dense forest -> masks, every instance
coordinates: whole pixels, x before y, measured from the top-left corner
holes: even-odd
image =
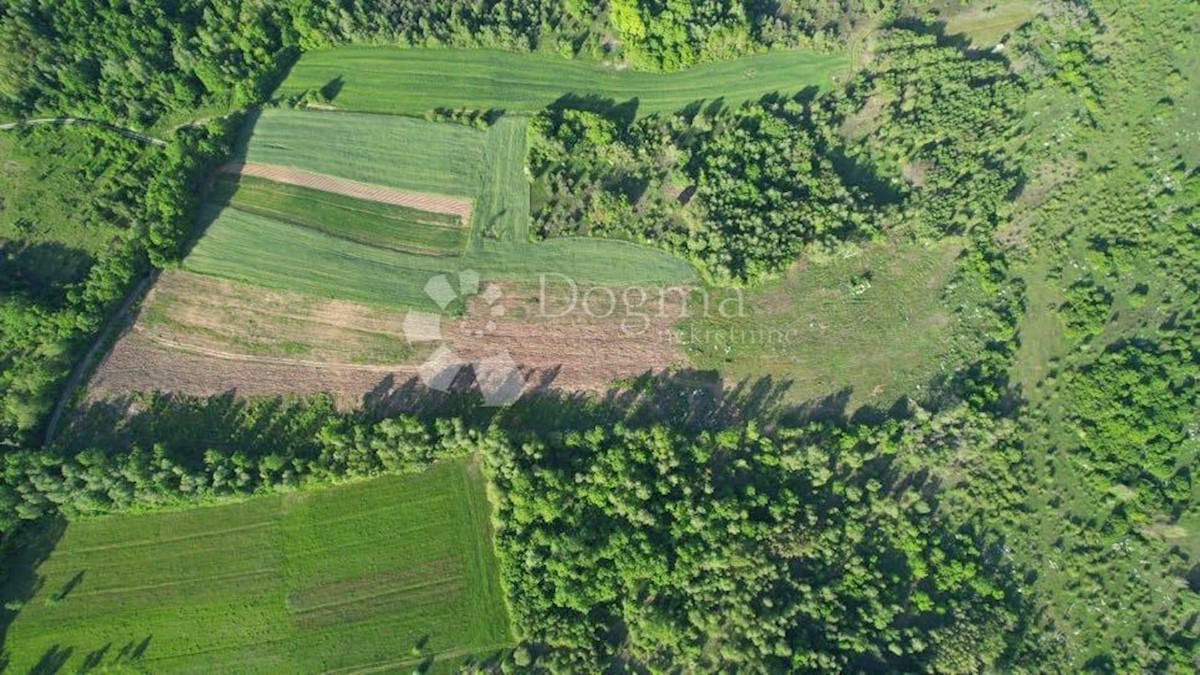
[[[845,428],[828,422],[770,429],[748,422],[692,433],[642,421],[529,433],[519,429],[523,417],[550,411],[520,409],[492,421],[395,417],[378,420],[336,413],[330,399],[237,401],[156,396],[139,402],[142,410],[121,433],[102,415],[91,421],[104,446],[9,452],[0,479],[0,527],[9,532],[19,522],[58,513],[73,517],[198,503],[417,470],[441,459],[482,452],[500,494],[498,544],[525,644],[511,658],[557,672],[592,670],[618,658],[656,667],[799,669],[892,668],[971,672],[1017,650],[1022,610],[1016,571],[1002,555],[997,525],[1013,506],[1019,473],[1013,426],[963,406],[936,414],[915,408],[908,420]],[[621,414],[597,409],[585,418]],[[982,499],[991,505],[985,513],[973,504]],[[558,420],[579,416],[563,410]]]
[[[1013,488],[1008,465],[991,473],[980,464],[1005,460],[1011,432],[965,407],[936,416],[921,412],[909,421],[843,429],[817,425],[766,432],[753,424],[688,437],[665,429],[601,428],[493,445],[489,457],[502,495],[498,541],[509,583],[522,591],[513,596],[516,618],[534,644],[547,650],[544,666],[555,672],[592,671],[607,662],[625,660],[659,670],[749,670],[771,672],[870,670],[976,672],[1005,657],[1021,639],[1016,573],[1003,558],[996,533],[965,521],[943,488],[1000,505]],[[958,469],[973,473],[950,487],[940,482]]]
[[[3,131],[16,155],[36,158],[33,176],[77,176],[58,196],[47,195],[96,246],[86,252],[59,250],[35,210],[0,200],[0,222],[19,234],[0,248],[0,530],[8,537],[30,521],[203,503],[422,468],[441,458],[482,453],[494,489],[496,541],[520,643],[500,667],[509,670],[941,671],[1195,672],[1200,665],[1200,569],[1193,539],[1200,520],[1200,174],[1196,129],[1196,3],[1044,2],[999,44],[981,48],[945,31],[926,3],[613,0],[609,3],[332,0],[267,3],[203,0],[168,3],[17,0],[0,5],[0,115],[7,119],[80,116],[147,132],[163,146],[95,125],[42,126]],[[92,433],[42,446],[40,433],[71,369],[140,277],[178,262],[190,239],[203,178],[226,155],[239,110],[263,103],[298,51],[347,43],[490,46],[605,59],[659,71],[786,45],[868,52],[849,80],[821,92],[788,92],[736,107],[706,106],[635,119],[617,102],[549,109],[533,120],[530,157],[537,234],[613,236],[661,246],[694,262],[710,282],[751,286],[783,273],[798,256],[846,253],[870,239],[962,240],[956,273],[944,292],[957,321],[980,336],[970,363],[871,419],[805,419],[748,412],[695,427],[686,413],[633,417],[569,402],[479,419],[475,414],[384,418],[337,412],[328,399],[244,402],[148,397],[133,421],[92,420]]]

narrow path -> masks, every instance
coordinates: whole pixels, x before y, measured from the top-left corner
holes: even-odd
[[[98,126],[135,140],[149,144],[160,146],[168,145],[166,141],[129,129],[110,124],[102,121],[83,118],[63,117],[55,118],[40,118],[0,124],[0,130],[12,130],[28,126],[53,124],[54,125],[89,125]]]
[[[44,445],[49,446],[53,440],[65,409],[72,397],[75,391],[92,372],[92,365],[98,351],[108,343],[113,331],[128,320],[130,311],[134,304],[143,297],[146,291],[158,277],[159,271],[154,269],[131,289],[120,308],[108,318],[107,323],[93,341],[88,351],[81,360],[77,362],[60,395],[46,429]]]

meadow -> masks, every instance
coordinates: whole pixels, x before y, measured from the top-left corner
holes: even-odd
[[[416,116],[436,108],[500,109],[510,113],[536,111],[563,99],[600,99],[622,104],[634,102],[640,114],[679,110],[697,101],[737,103],[777,91],[788,93],[829,84],[833,75],[848,65],[846,57],[799,50],[783,50],[701,65],[668,74],[624,70],[591,61],[564,58],[553,54],[527,54],[483,49],[402,49],[385,47],[351,46],[304,53],[275,94],[281,99],[313,89],[321,90],[337,109]]]
[[[485,130],[403,117],[268,110],[254,121],[238,159],[286,166],[390,187],[468,198],[473,204],[469,241],[461,255],[439,257],[399,251],[330,234],[332,227],[343,228],[345,223],[329,221],[325,226],[301,227],[280,218],[208,204],[202,217],[206,230],[183,265],[190,271],[266,287],[379,306],[437,310],[423,288],[430,277],[474,269],[484,280],[534,281],[542,274],[567,274],[585,284],[682,284],[697,279],[691,265],[663,251],[614,240],[564,238],[536,243],[529,240],[529,183],[524,170],[527,119],[507,115]]]
[[[397,189],[453,196],[473,196],[480,188],[487,172],[486,134],[475,128],[454,124],[435,124],[418,119],[347,113],[303,112],[285,109],[266,109],[249,117],[235,150],[238,161],[286,166]]]
[[[920,397],[922,386],[966,360],[956,343],[971,332],[960,326],[942,294],[954,269],[961,242],[949,240],[934,245],[881,243],[869,244],[856,256],[817,263],[810,260],[781,279],[744,292],[744,315],[729,318],[714,310],[682,323],[679,333],[694,366],[718,370],[727,377],[750,380],[767,374],[788,386],[785,399],[796,404],[823,400],[839,414],[867,406],[886,408],[902,396]],[[733,296],[728,291],[711,294],[711,307]]]
[[[28,585],[37,586],[5,633],[8,663],[14,672],[80,671],[98,668],[156,672],[268,672],[397,670],[432,664],[435,671],[449,670],[469,659],[487,658],[512,642],[492,550],[483,480],[473,459],[438,464],[420,475],[383,478],[317,491],[258,498],[239,503],[180,511],[85,520],[68,524],[48,557],[25,575],[12,575],[4,591],[9,603]]]

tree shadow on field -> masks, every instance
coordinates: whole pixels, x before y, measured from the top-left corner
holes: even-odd
[[[13,241],[0,241],[0,293],[13,293],[25,295],[38,302],[54,307],[59,307],[66,297],[66,286],[81,281],[94,263],[94,255],[81,248],[68,246],[59,242],[29,242],[17,240]]]
[[[893,24],[895,28],[906,30],[922,35],[935,37],[939,47],[951,47],[961,52],[966,58],[974,60],[986,59],[1007,62],[1007,59],[991,47],[977,47],[966,33],[947,33],[947,22],[942,19],[931,21],[918,17],[909,16],[896,19]]]
[[[0,645],[7,647],[7,632],[23,606],[45,587],[46,578],[38,574],[39,567],[45,562],[56,547],[66,528],[66,521],[57,515],[44,517],[37,521],[22,524],[14,531],[4,533],[4,540],[0,547],[0,573],[3,579],[0,591]],[[75,587],[68,584],[67,593]],[[76,578],[83,577],[81,572]]]
[[[750,419],[773,420],[785,409],[784,398],[792,382],[768,377],[747,379],[730,386],[723,386],[716,371],[686,369],[669,372],[652,372],[621,382],[601,394],[554,391],[545,386],[532,388],[518,401],[498,413],[496,422],[511,430],[576,430],[619,423],[639,425],[663,424],[692,433],[722,428]]]
[[[175,459],[194,467],[202,465],[204,452],[209,449],[231,452],[240,451],[250,456],[262,456],[286,447],[315,444],[315,438],[323,423],[339,414],[334,399],[328,395],[259,397],[253,398],[240,397],[235,390],[217,396],[203,397],[166,393],[134,394],[92,403],[79,410],[71,424],[57,439],[54,449],[65,454],[93,448],[120,454],[135,446],[147,450],[158,444],[168,448]]]
[[[547,106],[547,110],[560,111],[569,109],[576,110],[582,110],[596,113],[616,123],[623,129],[628,128],[636,118],[640,102],[639,98],[635,97],[623,102],[618,102],[614,99],[592,94],[569,93],[562,96]]]
[[[60,602],[66,600],[69,595],[82,583],[86,570],[82,570],[75,575],[56,592],[53,597],[56,602]]]
[[[34,666],[29,669],[30,675],[53,675],[61,671],[74,652],[74,649],[70,647],[65,647],[55,644],[48,649]]]
[[[618,382],[601,392],[560,390],[553,387],[562,367],[523,371],[525,382],[523,394],[509,406],[485,407],[472,369],[464,366],[446,391],[431,390],[417,377],[400,380],[389,374],[363,397],[360,414],[371,422],[406,413],[426,420],[442,417],[457,417],[472,426],[484,427],[493,423],[510,430],[569,431],[616,424],[643,425],[661,424],[689,433],[718,430],[754,421],[765,428],[782,424],[796,426],[817,422],[838,424],[875,422],[889,417],[906,416],[910,411],[907,397],[882,408],[863,406],[851,411],[852,388],[847,387],[830,394],[797,404],[787,396],[793,381],[769,376],[744,379],[734,383],[723,383],[717,371],[690,369],[647,373]]]
[[[340,93],[344,86],[344,80],[341,75],[337,75],[319,89],[319,93],[326,103],[331,103]]]
[[[446,391],[430,389],[416,376],[399,381],[394,374],[387,375],[362,397],[361,414],[370,420],[380,420],[400,414],[407,414],[423,417],[447,416],[457,414],[466,415],[475,403],[475,398],[470,391],[471,378],[460,370]]]

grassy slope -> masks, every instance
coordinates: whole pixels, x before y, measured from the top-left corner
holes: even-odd
[[[353,46],[304,54],[276,94],[286,96],[312,88],[336,90],[331,102],[339,108],[369,112],[417,115],[438,107],[530,111],[540,109],[565,96],[595,96],[623,103],[637,98],[639,112],[648,113],[678,110],[696,101],[721,99],[731,104],[777,91],[796,92],[808,87],[828,84],[834,72],[848,65],[844,57],[804,51],[778,51],[727,61],[706,64],[669,75],[621,70],[596,63],[543,54],[522,54],[493,50],[411,49]]]
[[[434,179],[446,187],[444,193],[471,197],[475,206],[468,250],[461,256],[436,258],[372,247],[237,210],[210,208],[208,229],[184,264],[188,270],[274,288],[376,305],[436,309],[423,291],[429,277],[471,269],[488,279],[533,280],[541,273],[568,274],[585,282],[615,284],[684,283],[696,279],[690,265],[662,251],[615,241],[562,239],[543,243],[528,242],[529,193],[524,171],[526,119],[507,116],[485,131],[406,118],[288,111],[266,111],[255,127],[245,154],[252,160],[276,163],[406,189],[430,190]],[[296,146],[306,134],[315,134],[305,151],[294,155],[278,148]],[[313,118],[323,125],[334,123],[337,132],[317,133],[311,128]],[[478,158],[456,169],[457,155]],[[419,158],[408,151],[414,145],[424,147]],[[445,179],[428,176],[454,175],[458,188]],[[426,174],[420,168],[422,162],[430,167]]]
[[[490,544],[483,481],[470,460],[438,465],[419,476],[385,478],[321,491],[255,499],[239,504],[166,513],[98,519],[71,524],[48,559],[35,570],[45,583],[17,616],[5,639],[14,672],[24,672],[49,654],[65,655],[66,670],[79,669],[91,655],[102,667],[119,665],[156,672],[296,672],[301,668],[331,669],[389,664],[412,669],[426,654],[444,654],[440,665],[451,666],[469,655],[484,655],[511,642]],[[426,635],[423,656],[415,658],[411,649]],[[74,580],[78,580],[58,603],[49,600]]]
[[[431,213],[396,205],[367,201],[332,193],[279,183],[250,176],[237,177],[226,175],[218,178],[210,199],[220,204],[231,205],[243,211],[320,231],[333,236],[376,247],[416,253],[449,254],[461,251],[466,242],[467,230],[457,216]]]
[[[920,396],[920,388],[933,377],[957,366],[954,339],[959,333],[970,334],[955,323],[951,309],[942,301],[943,289],[954,268],[959,242],[948,240],[928,249],[918,244],[871,244],[858,256],[818,265],[810,263],[781,280],[745,292],[745,317],[725,318],[720,313],[733,314],[735,304],[717,305],[727,294],[712,294],[707,318],[703,318],[703,307],[694,301],[690,311],[696,318],[683,324],[681,337],[695,366],[716,369],[735,379],[769,376],[792,384],[786,395],[794,404],[831,396],[829,404],[854,409],[867,405],[886,408],[903,395]]]

